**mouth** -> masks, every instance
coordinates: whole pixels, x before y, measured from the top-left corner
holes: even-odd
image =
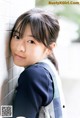
[[[17,54],[14,54],[14,56],[17,60],[21,60],[26,58],[22,56]]]

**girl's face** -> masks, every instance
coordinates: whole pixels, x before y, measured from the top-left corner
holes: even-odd
[[[30,26],[28,24],[25,30],[24,34],[22,38],[19,38],[19,35],[17,31],[13,36],[11,40],[11,49],[14,62],[16,65],[25,67],[28,66],[29,66],[38,62],[43,59],[47,57],[48,51],[49,49],[45,47],[42,43],[38,42],[32,35]]]

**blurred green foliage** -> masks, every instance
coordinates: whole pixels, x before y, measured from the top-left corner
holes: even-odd
[[[58,4],[60,5],[54,4],[49,4],[49,1],[52,2],[56,1],[57,2],[62,1],[64,0],[36,0],[36,6],[41,7],[51,6],[52,7],[57,10],[55,10],[56,12],[55,13],[59,16],[63,16],[67,18],[67,19],[72,21],[76,23],[76,25],[77,23],[79,27],[77,33],[78,31],[79,36],[77,40],[75,40],[80,42],[80,4]],[[76,0],[66,0],[66,2],[69,1],[69,2],[71,1],[75,2],[79,2]],[[62,6],[62,10],[61,8]]]

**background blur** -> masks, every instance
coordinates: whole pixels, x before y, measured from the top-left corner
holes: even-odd
[[[61,0],[0,0],[0,106],[2,105],[9,104],[13,96],[14,90],[16,86],[17,82],[17,79],[23,68],[18,67],[13,64],[13,62],[9,49],[9,38],[10,30],[12,27],[17,17],[22,13],[36,6],[39,7],[50,10],[52,13],[57,15],[60,25],[60,31],[59,36],[57,41],[57,45],[54,51],[55,54],[58,61],[59,67],[59,73],[61,78],[66,104],[67,113],[67,117],[65,118],[80,118],[80,107],[79,103],[80,97],[80,91],[79,93],[80,87],[80,52],[79,54],[80,46],[80,6],[78,3],[80,0],[67,0],[64,2],[68,2],[72,1],[73,4],[49,4],[49,2],[58,2]]]
[[[48,9],[58,16],[59,21],[60,25],[60,33],[57,42],[57,46],[55,50],[55,54],[58,61],[59,67],[59,71],[62,83],[65,99],[66,102],[67,116],[68,114],[67,118],[80,118],[80,0],[67,0],[63,2],[70,2],[73,4],[48,4],[52,2],[52,3],[56,1],[57,2],[62,1],[60,0],[36,0],[36,6],[41,7],[45,7],[43,8]]]
[[[19,75],[23,69],[24,68],[17,67],[17,66],[13,64],[13,61],[10,53],[9,46],[9,39],[10,31],[12,28],[14,23],[19,15],[20,15],[24,12],[25,12],[30,9],[34,7],[35,7],[35,0],[0,0],[0,109],[1,107],[1,105],[6,105],[10,103],[12,99],[15,87],[16,87],[17,81]],[[1,110],[0,111],[0,116],[1,114]]]

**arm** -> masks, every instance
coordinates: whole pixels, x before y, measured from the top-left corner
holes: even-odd
[[[37,115],[39,110],[42,105],[44,105],[44,106],[48,104],[51,100],[53,95],[51,94],[53,93],[52,90],[53,92],[52,88],[52,84],[49,73],[48,72],[48,71],[43,68],[39,67],[30,67],[26,69],[25,70],[21,75],[19,78],[18,86],[17,91],[17,92],[14,102],[14,118],[16,118],[18,116],[23,116],[27,118],[36,118],[36,114]]]

